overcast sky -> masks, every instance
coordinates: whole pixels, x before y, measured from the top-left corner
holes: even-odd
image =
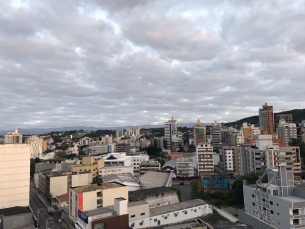
[[[0,1],[0,129],[89,125],[101,127],[152,124],[160,124],[174,116],[180,122],[195,122],[198,118],[208,123],[214,120],[223,121],[234,121],[241,118],[258,114],[259,107],[266,102],[274,106],[274,111],[286,110],[305,107],[305,1],[255,0],[251,1],[157,0],[113,0],[109,1],[71,0],[30,0],[10,1]]]

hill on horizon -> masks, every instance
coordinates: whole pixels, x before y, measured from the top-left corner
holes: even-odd
[[[275,119],[277,115],[282,114],[292,114],[293,122],[295,123],[299,123],[303,121],[301,120],[305,120],[305,109],[295,109],[287,111],[274,113],[274,117]],[[256,116],[252,116],[241,119],[233,122],[223,123],[224,126],[241,126],[243,122],[247,122],[247,123],[256,125],[257,127],[259,124],[259,117],[257,114]]]

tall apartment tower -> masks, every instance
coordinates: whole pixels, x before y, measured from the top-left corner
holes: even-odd
[[[175,142],[177,134],[178,134],[178,125],[177,120],[173,119],[175,118],[173,116],[171,119],[164,123],[164,140],[166,140],[166,149],[171,149]]]
[[[273,106],[268,106],[266,102],[265,105],[264,104],[260,110],[259,108],[259,121],[260,129],[261,133],[265,133],[263,132],[267,131],[267,134],[273,134],[274,132],[274,121]]]
[[[221,132],[222,126],[221,128],[221,123],[219,123],[215,121],[212,125],[212,129],[211,127],[212,133],[212,143],[214,151],[215,149],[219,149],[221,141]]]
[[[202,124],[198,118],[198,122],[195,124],[193,128],[194,132],[194,141],[195,145],[200,142],[206,142],[206,128],[204,123],[203,122]]]
[[[11,144],[22,143],[22,136],[19,132],[18,134],[18,129],[14,129],[16,130],[13,132],[9,132],[8,134],[4,135],[4,143],[7,144]]]
[[[198,175],[202,176],[203,175],[209,175],[214,173],[213,153],[213,148],[211,144],[204,142],[206,143],[201,143],[197,144],[196,150],[198,166]]]

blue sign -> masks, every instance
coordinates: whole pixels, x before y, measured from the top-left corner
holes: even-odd
[[[88,216],[83,213],[83,212],[78,209],[78,217],[83,220],[87,225],[88,223]]]

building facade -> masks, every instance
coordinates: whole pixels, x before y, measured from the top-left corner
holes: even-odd
[[[13,132],[9,132],[8,134],[4,135],[4,143],[7,144],[17,144],[17,143],[21,144],[22,142],[22,136],[19,132],[18,134],[18,129],[14,129],[16,130]]]
[[[5,144],[0,146],[0,197],[0,209],[13,207],[18,206],[25,207],[29,206],[30,186],[30,146],[26,144]]]
[[[259,108],[259,121],[260,129],[261,133],[264,133],[264,131],[267,131],[267,134],[272,134],[275,132],[274,129],[274,121],[273,106],[268,106],[266,102],[265,105],[264,104],[260,110]]]
[[[213,148],[211,144],[207,143],[199,143],[196,148],[198,167],[198,175],[206,175],[213,174],[214,172],[213,153]]]
[[[206,142],[206,128],[204,123],[201,123],[199,119],[198,118],[198,122],[194,125],[193,129],[194,133],[194,141],[195,145],[200,142]]]
[[[283,139],[283,143],[287,146],[289,145],[290,140],[294,138],[296,139],[297,137],[297,128],[295,123],[288,123],[284,120],[282,119],[281,121],[280,119],[277,130],[278,136],[279,138]]]
[[[142,175],[146,173],[148,171],[157,171],[161,170],[161,166],[160,162],[156,161],[141,161],[143,162],[139,163],[140,175]]]
[[[240,171],[239,170],[239,162],[240,164],[239,157],[239,147],[237,146],[221,146],[219,150],[220,161],[220,165],[223,171],[224,172],[229,175],[239,175]]]
[[[176,165],[176,175],[179,177],[193,177],[194,175],[193,159],[191,158],[181,157],[183,158],[177,158]]]
[[[31,151],[31,158],[42,158],[43,146],[43,142],[45,141],[41,138],[37,136],[31,136],[28,140],[28,144],[30,145]]]
[[[149,155],[147,154],[138,154],[136,155],[131,155],[131,163],[133,167],[134,171],[133,172],[135,176],[139,176],[140,174],[140,166],[141,162],[148,161],[149,161]]]

